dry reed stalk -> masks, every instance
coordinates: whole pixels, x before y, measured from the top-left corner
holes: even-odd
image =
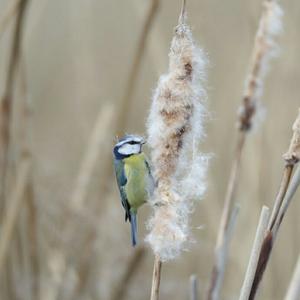
[[[24,196],[25,191],[28,183],[30,168],[30,163],[27,159],[20,162],[19,167],[17,171],[17,177],[15,186],[9,198],[9,205],[6,212],[1,225],[2,231],[1,229],[0,250],[0,272],[2,272],[2,268],[8,253],[9,246],[13,236],[18,216],[22,207]]]
[[[128,262],[126,266],[126,269],[118,284],[117,284],[111,300],[122,300],[125,298],[126,294],[126,290],[128,290],[128,286],[134,275],[144,259],[146,254],[146,248],[142,246],[143,247],[138,247],[133,253]]]
[[[151,0],[151,2],[145,18],[141,33],[140,34],[134,56],[133,62],[129,73],[123,100],[120,104],[120,114],[118,120],[121,124],[125,124],[130,110],[131,108],[131,104],[135,86],[145,51],[147,45],[147,41],[154,21],[159,9],[160,0]],[[124,126],[117,126],[123,131]]]
[[[258,262],[259,256],[259,252],[261,248],[265,235],[266,230],[268,225],[269,215],[269,208],[265,206],[263,206],[259,220],[253,244],[248,265],[243,284],[242,286],[240,295],[239,300],[247,300],[249,296],[251,288],[252,283],[255,275],[255,270]]]
[[[287,293],[285,297],[285,300],[299,300],[300,298],[300,254],[298,258],[297,264],[294,271],[293,276],[290,283]]]
[[[0,38],[5,31],[7,27],[17,13],[19,8],[19,6],[22,0],[12,0],[14,1],[10,1],[7,7],[4,11],[2,15],[1,17],[0,15]]]
[[[151,293],[150,300],[158,300],[159,298],[159,293],[161,277],[161,273],[162,263],[158,255],[156,255],[154,261],[153,273],[152,280]]]
[[[252,55],[250,66],[239,114],[239,122],[238,127],[240,132],[237,141],[234,159],[231,170],[224,203],[221,220],[219,227],[215,251],[215,259],[209,288],[207,298],[209,300],[215,300],[219,299],[219,287],[222,286],[225,263],[222,261],[227,260],[227,255],[222,255],[223,259],[219,260],[219,249],[223,249],[228,254],[228,250],[224,245],[227,240],[226,231],[235,197],[235,192],[237,188],[242,155],[247,135],[252,127],[255,114],[257,110],[258,102],[262,94],[263,82],[268,66],[269,59],[274,55],[275,45],[273,38],[281,30],[281,24],[280,20],[282,13],[279,6],[275,0],[266,0],[264,3],[264,8],[256,35]]]
[[[290,181],[290,177],[283,176],[279,191],[274,204],[274,208],[278,207],[277,201],[280,201],[280,204],[278,213],[272,215],[276,215],[276,219],[269,224],[273,224],[273,226],[268,228],[266,232],[264,240],[262,246],[260,250],[259,260],[255,272],[255,276],[251,288],[249,299],[254,300],[260,283],[262,279],[269,260],[270,258],[274,243],[276,239],[278,232],[280,226],[283,218],[294,195],[300,183],[300,173],[299,166],[297,171]],[[300,158],[300,109],[299,113],[293,126],[293,135],[290,144],[288,152],[283,156],[286,163],[285,172],[287,167],[291,167],[292,171],[295,165],[299,162]]]
[[[190,300],[198,300],[198,280],[197,275],[194,274],[190,276]]]
[[[20,160],[11,155],[16,151],[11,151],[11,130],[12,124],[11,124],[14,95],[14,89],[16,80],[16,76],[22,49],[22,40],[24,28],[24,22],[26,10],[29,2],[28,0],[21,0],[18,2],[13,2],[5,14],[0,30],[3,30],[16,13],[16,20],[13,27],[11,47],[7,70],[7,75],[4,87],[3,97],[0,101],[0,182],[0,215],[2,218],[5,211],[9,209],[8,198],[10,194],[8,191],[12,189],[17,170],[16,169],[16,161],[23,161],[22,157]],[[5,264],[5,275],[8,282],[7,287],[10,298],[14,297],[17,283],[13,281],[15,274],[11,269],[12,267],[12,262],[16,261],[16,260],[20,254],[12,251],[7,258]],[[20,237],[16,237],[17,242]],[[0,37],[3,32],[0,32]]]
[[[8,68],[8,72],[5,85],[3,97],[0,103],[0,168],[1,172],[0,181],[0,215],[5,207],[5,192],[7,177],[8,158],[8,154],[10,142],[10,131],[12,111],[13,92],[14,82],[16,72],[19,61],[21,50],[21,44],[24,26],[23,27],[25,13],[29,0],[20,0],[18,7],[11,48],[11,51]]]

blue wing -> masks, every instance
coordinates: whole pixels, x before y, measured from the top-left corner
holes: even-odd
[[[125,186],[127,182],[127,180],[124,169],[124,164],[122,160],[116,160],[115,158],[114,163],[116,176],[117,182],[119,189],[121,198],[121,202],[123,207],[125,211],[125,220],[126,222],[128,218],[131,223],[130,205],[127,198],[125,190]]]

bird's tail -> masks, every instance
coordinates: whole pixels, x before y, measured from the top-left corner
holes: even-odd
[[[134,212],[130,211],[131,221],[130,219],[131,225],[131,232],[132,242],[132,246],[136,246],[137,242],[137,216],[136,212]]]

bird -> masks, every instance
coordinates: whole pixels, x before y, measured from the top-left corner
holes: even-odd
[[[113,149],[114,161],[114,165],[117,183],[120,193],[121,203],[125,211],[125,222],[129,220],[131,227],[131,239],[133,248],[137,243],[137,212],[139,207],[146,203],[153,192],[154,188],[154,181],[149,163],[147,157],[142,151],[142,147],[145,143],[145,139],[141,136],[130,134],[132,135],[126,135],[119,140],[115,145]]]

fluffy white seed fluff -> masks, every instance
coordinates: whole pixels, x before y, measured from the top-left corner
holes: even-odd
[[[193,40],[191,31],[185,21],[185,13],[180,16],[178,27],[176,27],[169,54],[169,71],[159,79],[158,85],[154,94],[148,121],[148,141],[150,146],[154,177],[157,182],[157,187],[151,202],[154,208],[154,212],[149,222],[149,233],[146,239],[150,244],[155,254],[159,256],[163,262],[174,258],[180,254],[189,239],[188,221],[193,202],[201,197],[205,190],[205,174],[208,158],[199,152],[199,143],[203,137],[203,120],[206,113],[203,105],[207,96],[202,86],[205,75],[205,69],[206,59],[203,51],[196,46]]]
[[[282,19],[283,11],[276,0],[266,0],[264,3],[264,8],[255,39],[253,53],[248,76],[245,83],[244,100],[244,104],[241,108],[239,113],[240,115],[240,125],[241,129],[248,129],[252,126],[252,117],[257,116],[257,121],[253,123],[260,123],[259,120],[263,114],[255,113],[259,108],[261,102],[259,102],[263,92],[263,82],[269,66],[269,62],[271,58],[277,55],[279,49],[274,39],[282,30]]]

